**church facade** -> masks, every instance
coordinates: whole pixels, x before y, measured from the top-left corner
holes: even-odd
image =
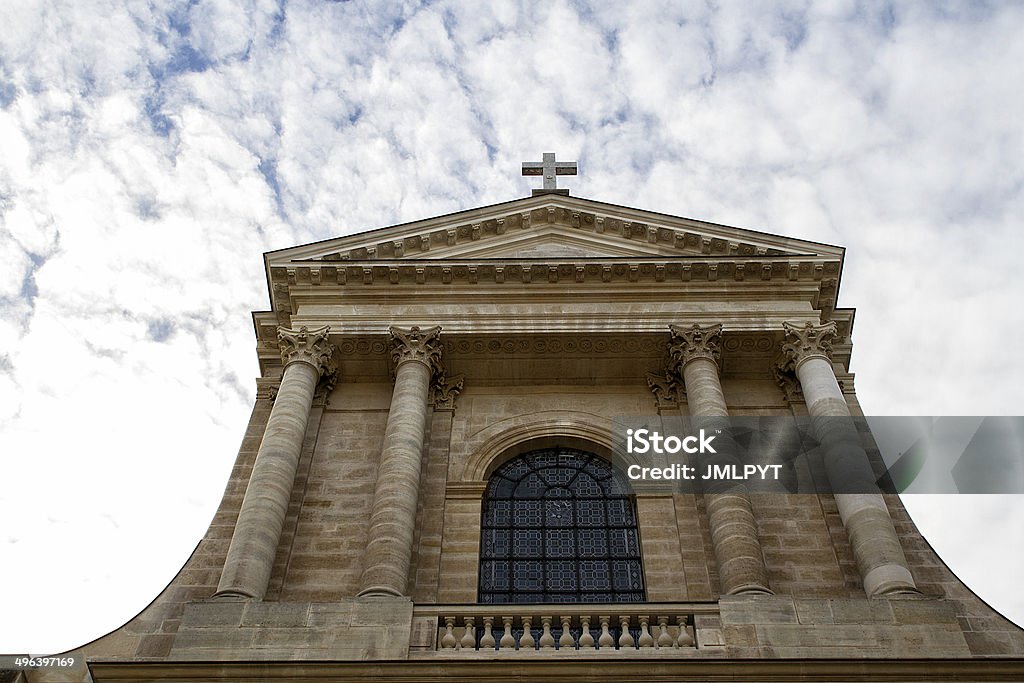
[[[613,461],[615,419],[630,417],[724,419],[736,416],[804,416],[843,420],[862,414],[849,369],[854,310],[837,308],[844,249],[542,191],[523,199],[265,254],[271,309],[253,314],[260,369],[257,400],[219,510],[205,538],[171,585],[137,619],[83,649],[91,680],[430,680],[528,676],[544,680],[1024,680],[1024,635],[959,583],[922,538],[896,495],[867,492],[844,494],[750,493],[743,486],[696,492],[631,490]],[[860,447],[871,450],[871,434],[857,433]],[[850,434],[828,433],[820,441],[848,439]]]

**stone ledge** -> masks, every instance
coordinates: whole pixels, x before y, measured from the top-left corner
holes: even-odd
[[[237,601],[216,601],[193,603],[186,606],[182,623],[170,647],[168,659],[182,661],[194,660],[261,661],[280,659],[387,660],[403,660],[408,657],[413,603],[405,598],[375,598],[360,600],[346,600],[330,603]]]

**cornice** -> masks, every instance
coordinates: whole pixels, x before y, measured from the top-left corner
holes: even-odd
[[[859,658],[849,657],[826,659],[797,658],[759,659],[678,657],[663,660],[639,655],[619,656],[616,649],[614,656],[569,658],[525,657],[516,658],[478,657],[470,659],[431,659],[432,652],[418,654],[419,660],[342,662],[336,661],[148,661],[90,658],[87,665],[95,683],[114,681],[203,681],[228,680],[238,683],[267,683],[271,681],[329,681],[337,683],[372,680],[395,681],[550,680],[572,683],[599,680],[634,682],[656,680],[697,681],[759,680],[779,683],[897,681],[1018,681],[1024,679],[1024,657],[952,658]],[[638,609],[635,604],[612,614]],[[651,613],[658,614],[659,605],[652,605]],[[690,612],[703,611],[698,603]]]
[[[727,257],[630,256],[575,258],[505,258],[401,260],[363,260],[352,262],[290,262],[270,267],[270,278],[276,294],[293,285],[342,285],[441,284],[491,282],[496,284],[546,282],[629,282],[644,281],[661,282],[775,280],[828,282],[839,277],[841,262],[814,257],[763,256]]]

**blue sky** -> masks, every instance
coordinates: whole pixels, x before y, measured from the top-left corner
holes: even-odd
[[[262,252],[522,196],[530,191],[518,165],[550,150],[580,163],[580,175],[567,183],[578,196],[847,246],[841,305],[857,307],[854,362],[860,398],[868,413],[913,415],[1020,414],[1024,400],[1020,266],[1024,136],[1024,7],[1011,3],[765,2],[722,3],[196,2],[94,2],[21,2],[0,4],[0,342],[0,539],[6,559],[0,568],[0,650],[44,652],[74,647],[117,627],[144,607],[174,575],[202,535],[217,505],[254,398],[257,371],[249,310],[267,308]],[[996,607],[1024,622],[1024,604],[1012,570],[1024,553],[1004,543],[1024,532],[1024,506],[1014,498],[984,497],[909,500],[911,512],[946,560]]]

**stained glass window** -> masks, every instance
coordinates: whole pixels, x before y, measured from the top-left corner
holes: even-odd
[[[480,603],[522,603],[643,602],[645,598],[635,508],[623,485],[609,463],[593,454],[567,447],[532,451],[507,462],[491,476],[484,499],[481,542],[479,594]]]

